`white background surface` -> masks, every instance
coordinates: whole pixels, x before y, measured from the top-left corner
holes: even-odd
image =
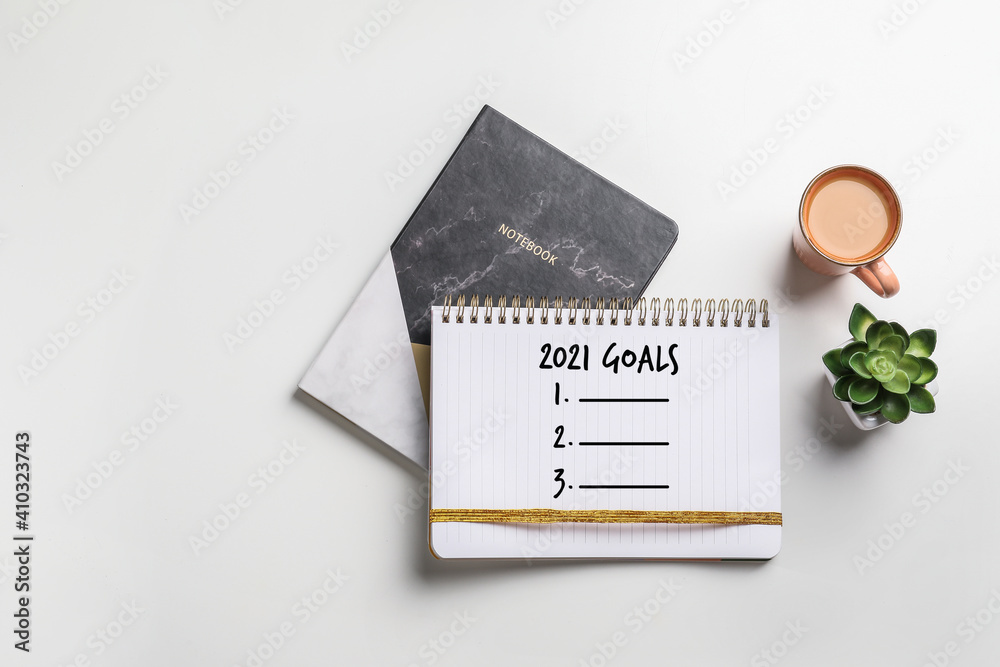
[[[987,2],[583,2],[504,2],[401,2],[402,11],[349,63],[341,48],[386,2],[245,2],[220,16],[213,2],[69,2],[22,44],[10,40],[39,9],[35,1],[11,0],[0,9],[0,156],[0,351],[2,539],[13,545],[13,436],[22,429],[33,435],[33,652],[27,657],[12,650],[13,547],[2,549],[2,665],[248,665],[266,636],[289,622],[295,631],[264,665],[671,664],[771,664],[760,652],[773,647],[786,665],[922,664],[954,642],[950,665],[983,665],[1000,650],[1000,620],[986,605],[1000,587],[996,435],[997,226],[998,7]],[[448,109],[475,92],[481,76],[499,83],[488,102],[569,153],[597,139],[609,121],[625,126],[590,164],[601,173],[679,221],[681,238],[648,292],[660,296],[767,297],[782,314],[783,552],[767,564],[435,562],[427,551],[423,504],[409,517],[397,513],[422,483],[419,472],[339,421],[294,397],[294,386],[469,125],[448,123]],[[790,237],[801,189],[822,168],[845,162],[865,163],[904,186],[905,228],[889,258],[904,286],[897,298],[881,302],[851,276],[831,280],[807,274],[790,254]],[[865,435],[853,431],[823,379],[820,355],[846,338],[846,317],[856,300],[912,329],[938,318],[939,412]],[[231,159],[241,172],[189,225],[178,210]],[[401,185],[390,191],[384,175],[438,127],[447,139]],[[725,201],[716,185],[770,137],[779,149]],[[285,297],[272,316],[231,352],[224,339],[274,289]],[[209,546],[196,554],[189,541],[243,492],[252,502]],[[114,130],[61,181],[52,167],[107,117]],[[81,329],[38,374],[23,381],[18,369],[71,322]],[[328,236],[341,246],[297,289],[282,277]],[[296,118],[250,163],[240,144],[268,124],[276,107]],[[151,416],[159,398],[180,406],[133,452],[121,435]],[[350,578],[304,623],[293,607],[322,587],[330,569]],[[305,448],[262,493],[252,475],[280,454],[285,439]],[[125,119],[114,101],[140,83],[149,66],[167,75]],[[726,8],[734,19],[681,69],[674,59]],[[70,512],[65,499],[118,448],[124,459]],[[90,321],[78,304],[100,296],[116,271],[127,271],[130,283]],[[815,86],[830,94],[791,134],[778,123],[809,100]],[[145,610],[108,645],[95,633],[115,627],[123,602]],[[955,135],[926,169],[913,156],[933,156],[939,131]],[[871,566],[857,564],[878,540],[891,547]],[[681,586],[666,605],[654,601],[661,580]],[[916,521],[896,539],[887,529],[909,511]],[[475,619],[460,637],[450,635],[456,613]],[[601,655],[617,632],[624,640],[609,661]],[[944,473],[959,462],[969,470],[949,485]],[[879,28],[906,4],[898,31]],[[935,503],[918,497],[937,483]],[[638,623],[634,608],[656,611]],[[836,437],[820,444],[830,420]]]

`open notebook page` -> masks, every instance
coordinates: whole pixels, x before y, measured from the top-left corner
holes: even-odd
[[[431,509],[603,509],[780,512],[779,459],[778,321],[772,317],[769,326],[677,326],[597,323],[596,310],[589,325],[549,322],[498,323],[442,321],[442,310],[436,307],[432,326]],[[774,557],[780,546],[780,525],[583,524],[431,523],[430,548],[439,558],[631,558],[758,559]]]

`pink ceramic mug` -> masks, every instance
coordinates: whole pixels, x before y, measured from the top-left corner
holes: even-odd
[[[803,194],[799,209],[799,223],[793,235],[793,245],[797,255],[806,266],[817,273],[834,276],[853,273],[877,294],[885,298],[895,295],[900,288],[898,279],[883,257],[894,244],[899,235],[902,219],[899,197],[889,182],[871,169],[854,165],[841,165],[822,172],[811,181]]]

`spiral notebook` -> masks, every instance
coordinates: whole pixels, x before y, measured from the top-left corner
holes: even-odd
[[[431,360],[431,481],[429,544],[437,558],[526,558],[769,559],[779,551],[781,534],[780,483],[778,324],[763,301],[682,299],[619,301],[459,297],[433,309]]]

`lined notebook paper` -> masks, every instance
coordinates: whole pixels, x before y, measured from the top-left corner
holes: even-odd
[[[430,548],[438,558],[630,558],[763,559],[774,557],[780,547],[778,323],[758,302],[682,300],[676,310],[654,300],[650,309],[587,308],[575,303],[518,307],[479,300],[474,305],[434,307],[432,328]]]

